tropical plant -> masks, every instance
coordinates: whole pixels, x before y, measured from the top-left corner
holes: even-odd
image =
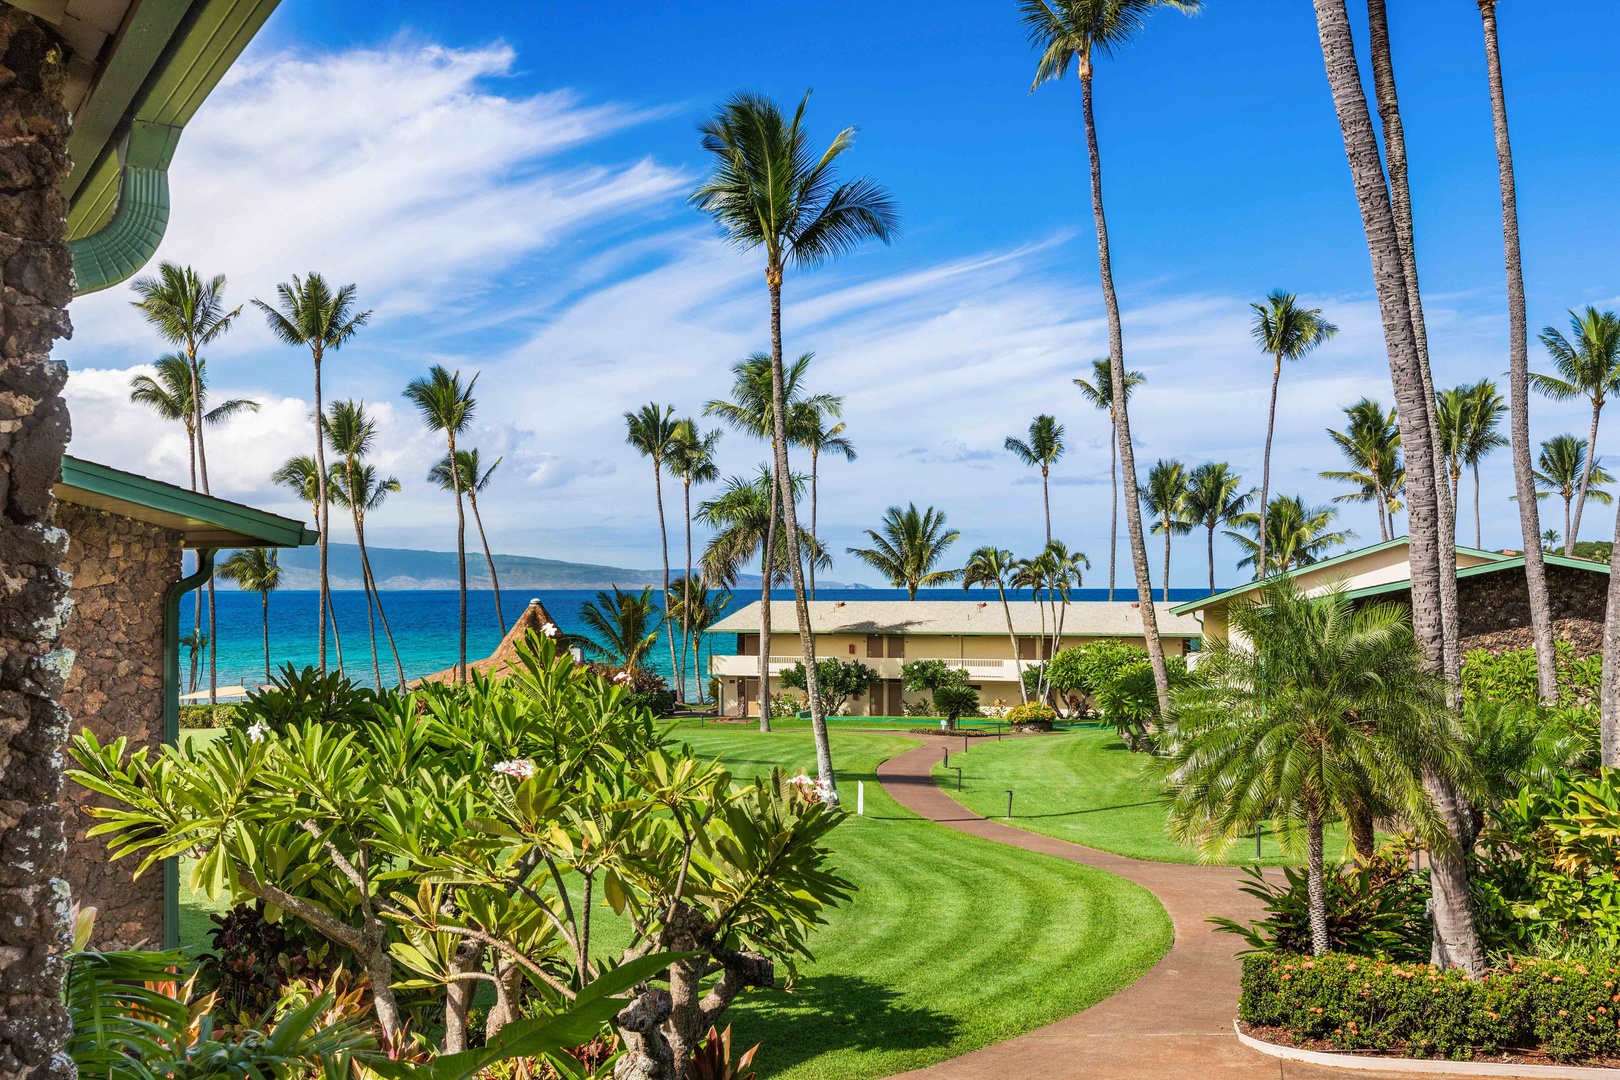
[[[1589,485],[1613,483],[1614,479],[1595,459],[1588,456],[1588,442],[1571,434],[1563,434],[1544,441],[1538,459],[1539,468],[1532,473],[1538,492],[1537,499],[1556,493],[1564,503],[1565,553],[1571,553],[1570,537],[1578,526],[1578,519],[1572,520],[1572,509],[1582,495],[1601,505],[1611,505],[1614,499],[1606,489]]]
[[[1480,461],[1492,451],[1510,444],[1508,438],[1499,432],[1502,417],[1509,411],[1492,380],[1486,379],[1475,384],[1457,388],[1462,396],[1457,444],[1461,464],[1471,469],[1474,481],[1474,500],[1475,548],[1482,546],[1482,532],[1480,518]],[[1450,411],[1450,391],[1446,391],[1448,404],[1441,406],[1440,415],[1445,418]]]
[[[1330,506],[1309,507],[1298,497],[1278,496],[1271,501],[1265,519],[1265,548],[1270,561],[1264,574],[1260,568],[1260,515],[1258,511],[1247,511],[1235,519],[1239,530],[1229,530],[1225,533],[1247,553],[1237,565],[1254,567],[1256,579],[1272,574],[1279,574],[1320,561],[1329,549],[1340,545],[1355,537],[1354,531],[1332,529],[1338,511]]]
[[[190,674],[188,692],[193,693],[197,692],[200,656],[208,646],[209,636],[202,631],[199,626],[194,626],[191,633],[179,639],[178,644],[187,649]]]
[[[925,659],[906,663],[902,667],[902,681],[906,689],[916,692],[929,692],[932,705],[932,714],[945,718],[949,727],[955,728],[961,716],[971,714],[977,715],[979,708],[978,692],[970,685],[968,673],[960,668],[953,668],[941,659]]]
[[[912,502],[905,510],[893,505],[886,512],[880,530],[865,530],[872,543],[872,548],[847,548],[848,552],[869,565],[894,587],[907,589],[909,599],[915,601],[918,588],[951,583],[962,576],[963,570],[935,570],[945,552],[960,536],[960,531],[946,528],[946,514],[931,507],[920,513]]]
[[[1317,955],[1329,950],[1324,873],[1324,827],[1331,817],[1369,820],[1373,806],[1393,809],[1433,846],[1454,843],[1423,787],[1425,769],[1452,775],[1459,769],[1457,744],[1441,720],[1445,692],[1440,678],[1421,669],[1422,658],[1404,608],[1380,602],[1356,607],[1341,587],[1308,597],[1293,578],[1282,575],[1266,584],[1252,601],[1229,608],[1231,640],[1212,643],[1199,666],[1199,679],[1182,688],[1176,697],[1176,727],[1166,762],[1172,793],[1171,833],[1210,852],[1224,851],[1267,819],[1275,820],[1286,848],[1306,851],[1311,943]]]
[[[470,426],[476,407],[473,392],[479,376],[477,372],[463,384],[460,371],[452,372],[436,363],[430,368],[428,376],[410,381],[403,394],[414,405],[427,429],[444,433],[451,467],[452,491],[456,510],[459,608],[459,638],[457,679],[464,682],[467,678],[467,583],[463,495],[471,478],[461,476],[456,441]]]
[[[287,345],[310,350],[314,375],[313,421],[315,438],[316,522],[318,537],[319,638],[318,655],[320,669],[327,669],[325,628],[331,603],[328,572],[329,502],[327,495],[328,473],[325,457],[324,410],[322,395],[322,362],[327,352],[334,352],[353,339],[360,328],[370,321],[372,311],[355,311],[356,286],[352,283],[333,290],[321,274],[312,271],[304,278],[294,274],[289,282],[277,284],[275,305],[256,298],[251,302],[264,313],[271,333]]]
[[[802,652],[814,683],[814,639],[805,595],[796,508],[781,486],[789,475],[787,405],[781,329],[781,295],[784,271],[789,264],[806,268],[827,262],[871,238],[889,242],[899,225],[896,209],[888,192],[869,176],[838,183],[835,176],[837,161],[853,144],[854,130],[846,127],[819,156],[811,150],[803,122],[808,92],[789,122],[774,101],[747,93],[732,96],[711,119],[701,124],[702,148],[712,157],[713,169],[692,195],[690,200],[716,222],[732,245],[747,250],[763,248],[771,317],[772,433],[773,463],[780,491]],[[819,778],[836,802],[837,790],[824,717],[818,715],[817,694],[810,693]]]
[[[623,593],[615,584],[611,593],[599,590],[593,599],[582,604],[579,620],[596,636],[583,638],[580,643],[587,651],[607,659],[629,671],[637,671],[657,638],[663,614],[653,597],[652,586],[646,587],[639,593]]]
[[[1040,54],[1030,92],[1047,82],[1061,79],[1073,65],[1081,86],[1082,110],[1089,165],[1090,193],[1098,251],[1099,276],[1109,334],[1109,366],[1114,438],[1123,475],[1127,519],[1140,613],[1161,708],[1168,708],[1169,682],[1151,591],[1145,539],[1138,510],[1138,482],[1128,412],[1129,380],[1124,366],[1122,325],[1111,266],[1111,251],[1103,200],[1101,164],[1093,108],[1094,52],[1111,57],[1142,30],[1149,15],[1159,7],[1190,14],[1201,9],[1201,0],[1019,0],[1019,14],[1030,41]]]
[[[1400,497],[1405,488],[1406,476],[1401,457],[1401,437],[1394,409],[1385,410],[1381,404],[1366,397],[1344,410],[1349,422],[1345,431],[1327,430],[1346,460],[1349,469],[1324,471],[1319,474],[1322,478],[1356,485],[1356,492],[1335,497],[1333,501],[1373,503],[1377,512],[1381,540],[1393,539],[1396,534],[1394,515],[1401,507]]]
[[[261,616],[266,682],[271,678],[270,652],[268,628],[268,602],[270,593],[280,587],[282,579],[277,552],[271,548],[258,547],[237,550],[218,567],[218,575],[237,584],[241,589],[259,593],[261,600]]]
[[[722,432],[716,429],[703,434],[692,417],[679,421],[666,455],[666,463],[672,474],[681,478],[683,487],[683,520],[685,544],[685,570],[680,582],[682,590],[701,589],[703,584],[693,578],[693,556],[691,491],[694,484],[709,484],[718,480],[720,473],[713,456]],[[686,679],[688,651],[695,646],[691,614],[702,605],[678,590],[673,601],[680,614],[682,634],[680,663],[677,668],[677,688],[682,701],[687,700]],[[701,668],[696,667],[700,703],[703,695]],[[813,587],[814,561],[811,570]]]
[[[869,692],[872,686],[880,680],[876,671],[858,660],[847,660],[834,656],[818,659],[817,686],[823,713],[828,716],[838,716],[846,702]],[[792,665],[781,673],[779,684],[785,689],[796,689],[808,694],[805,668],[802,662]]]
[[[1040,414],[1030,423],[1027,440],[1008,435],[1004,441],[1004,447],[1026,465],[1040,469],[1045,521],[1045,538],[1048,543],[1052,541],[1049,490],[1049,469],[1065,453],[1064,426],[1049,414]]]
[[[1070,552],[1061,541],[1052,541],[1036,557],[1019,560],[1013,565],[1011,583],[1016,588],[1028,588],[1041,618],[1040,655],[1047,659],[1062,649],[1063,630],[1073,589],[1082,585],[1082,571],[1091,565],[1084,553]],[[1050,688],[1048,665],[1042,662],[1023,671],[1026,682],[1033,676],[1036,701],[1045,701]],[[1048,615],[1050,615],[1051,637],[1047,637]]]
[[[1205,527],[1207,534],[1207,550],[1210,596],[1216,592],[1213,552],[1213,539],[1216,529],[1234,526],[1257,495],[1256,489],[1242,490],[1242,479],[1226,462],[1209,462],[1195,468],[1188,477],[1183,510],[1189,525]],[[1169,536],[1167,532],[1166,542],[1168,548]]]
[[[326,433],[329,444],[339,459],[332,467],[329,492],[334,503],[350,511],[361,562],[362,582],[367,602],[368,632],[374,679],[379,689],[382,684],[375,631],[375,614],[381,618],[395,660],[400,686],[405,684],[405,676],[370,564],[364,529],[367,514],[381,506],[390,494],[398,493],[402,488],[397,478],[379,479],[375,469],[364,461],[374,447],[377,423],[368,415],[362,402],[347,399],[331,403],[326,422]]]
[[[272,482],[292,492],[311,507],[312,519],[318,526],[321,516],[320,503],[323,496],[318,475],[318,467],[314,458],[308,455],[294,455],[288,459],[271,474]],[[329,606],[327,614],[335,644],[339,671],[343,670],[343,658],[340,633],[334,607]],[[327,501],[331,501],[331,492],[327,490],[324,494]]]
[[[965,593],[975,586],[995,588],[1005,617],[1010,645],[1010,656],[1018,663],[1019,654],[1018,641],[1006,592],[1010,577],[1016,572],[1016,561],[1011,551],[986,545],[977,549],[971,554],[963,571],[963,588]],[[1027,702],[1028,697],[1024,682],[1019,679],[1021,698]]]
[[[818,468],[820,454],[841,455],[850,463],[857,459],[857,450],[845,433],[847,425],[841,421],[828,426],[827,419],[841,416],[843,398],[827,395],[819,395],[790,407],[792,438],[795,443],[809,450],[811,458],[810,483],[811,535],[819,540],[818,523]],[[813,563],[807,568],[810,599],[815,599],[815,567]]]
[[[1163,596],[1165,603],[1169,602],[1169,583],[1171,559],[1171,536],[1188,534],[1197,523],[1189,514],[1187,508],[1188,478],[1185,466],[1180,461],[1161,459],[1151,468],[1147,485],[1142,491],[1143,507],[1153,519],[1150,532],[1163,534],[1165,545]]]
[[[1269,470],[1274,430],[1278,390],[1283,363],[1301,360],[1337,334],[1338,328],[1323,316],[1321,309],[1303,307],[1294,294],[1276,289],[1263,302],[1250,304],[1254,317],[1251,333],[1259,348],[1273,359],[1274,368],[1270,394],[1267,429],[1264,449],[1260,506],[1270,506]],[[1262,574],[1268,565],[1267,538],[1262,531],[1259,537],[1259,548],[1255,564]]]
[[[666,523],[663,508],[661,482],[666,460],[676,436],[678,422],[674,417],[674,405],[666,405],[661,408],[655,403],[648,403],[635,412],[625,412],[624,417],[627,429],[626,442],[651,461],[655,482],[655,503],[659,526],[663,572],[663,609],[666,613],[671,609],[669,558]],[[674,635],[666,635],[672,672],[678,669]],[[683,673],[677,672],[677,687],[684,683]]]
[[[1609,394],[1620,391],[1620,317],[1613,312],[1600,312],[1589,305],[1580,315],[1570,310],[1571,337],[1567,338],[1554,326],[1546,326],[1539,336],[1552,361],[1557,374],[1529,373],[1530,387],[1555,400],[1568,400],[1583,396],[1590,403],[1592,415],[1587,445],[1596,446],[1600,415]],[[1590,460],[1578,486],[1572,523],[1566,530],[1564,555],[1571,555],[1579,530],[1593,464]]]
[[[1113,602],[1115,598],[1119,481],[1117,427],[1114,412],[1114,398],[1110,362],[1107,358],[1093,360],[1093,378],[1089,381],[1077,377],[1073,381],[1085,400],[1108,414],[1110,430],[1111,523],[1110,531],[1108,601]],[[1134,388],[1147,380],[1140,371],[1127,371],[1122,386],[1122,398],[1127,402]]]
[[[429,473],[428,479],[444,490],[453,492],[457,475],[465,480],[464,493],[471,508],[489,569],[498,622],[504,639],[507,630],[501,598],[498,575],[481,517],[478,498],[488,487],[503,459],[498,458],[484,469],[478,448],[457,449],[456,470],[452,472],[448,454],[437,462]]]
[[[700,577],[695,580],[684,578],[676,580],[674,594],[676,607],[673,613],[690,635],[693,652],[693,669],[697,674],[696,685],[699,705],[705,704],[703,668],[701,660],[701,643],[708,628],[723,616],[732,599],[732,592],[725,590],[712,594],[704,580]]]

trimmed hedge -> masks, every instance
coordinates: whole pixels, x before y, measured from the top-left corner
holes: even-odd
[[[181,705],[179,715],[179,727],[186,729],[204,729],[223,728],[231,726],[239,705],[232,703],[212,705],[205,704],[193,705]]]
[[[1426,964],[1375,961],[1339,954],[1321,956],[1254,954],[1244,958],[1239,1016],[1245,1024],[1284,1029],[1299,1037],[1324,1040],[1337,1049],[1393,1051],[1414,1057],[1467,1058],[1478,1052],[1493,1054],[1505,1049],[1540,1050],[1561,1061],[1620,1056],[1620,966],[1548,960],[1522,960],[1471,981],[1456,969],[1442,970]]]

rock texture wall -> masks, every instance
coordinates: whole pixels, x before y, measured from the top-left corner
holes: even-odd
[[[1528,591],[1522,569],[1470,576],[1458,580],[1461,648],[1518,649],[1532,647]],[[1584,657],[1601,652],[1608,577],[1605,573],[1547,565],[1547,576],[1556,639],[1571,642],[1578,656]]]
[[[126,736],[132,749],[161,745],[163,734],[163,600],[168,587],[181,576],[180,536],[176,532],[109,513],[62,503],[58,509],[58,523],[71,536],[63,568],[70,576],[74,613],[62,639],[77,655],[61,701],[74,718],[74,731],[87,726],[103,743]],[[132,861],[109,862],[103,838],[85,838],[94,821],[82,809],[101,798],[70,782],[64,792],[69,842],[68,875],[75,900],[98,909],[95,942],[105,948],[162,947],[163,937],[163,894],[161,874],[155,868],[131,882]]]

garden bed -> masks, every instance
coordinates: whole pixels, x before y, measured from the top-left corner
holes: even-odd
[[[1327,1039],[1303,1037],[1285,1028],[1250,1025],[1239,1022],[1237,1028],[1241,1035],[1270,1046],[1332,1055],[1357,1068],[1398,1069],[1402,1063],[1421,1061],[1427,1064],[1446,1066],[1456,1063],[1500,1064],[1545,1069],[1574,1065],[1579,1068],[1614,1069],[1620,1076],[1620,1056],[1583,1059],[1574,1062],[1560,1061],[1544,1050],[1511,1048],[1488,1052],[1476,1049],[1459,1056],[1440,1059],[1412,1055],[1399,1045],[1383,1051],[1346,1051]]]

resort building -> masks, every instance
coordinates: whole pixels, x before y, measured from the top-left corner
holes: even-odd
[[[1050,610],[1026,600],[1011,603],[1013,634],[1009,635],[1006,615],[999,601],[810,601],[809,610],[817,658],[858,659],[876,670],[881,680],[868,695],[845,706],[852,715],[904,716],[906,704],[926,701],[928,694],[904,691],[900,668],[911,659],[939,659],[968,672],[984,706],[1018,704],[1021,670],[1050,656],[1053,626]],[[758,713],[761,606],[757,601],[719,621],[707,630],[715,642],[733,638],[736,655],[711,655],[709,672],[717,679],[721,715],[743,716]],[[1144,645],[1138,603],[1079,602],[1067,605],[1058,649],[1104,638]],[[770,610],[769,693],[780,693],[780,673],[803,661],[794,602],[774,599]],[[1170,605],[1157,603],[1155,609],[1166,653],[1178,656],[1195,650],[1202,633],[1195,618],[1173,614]]]
[[[1494,552],[1460,546],[1456,547],[1460,648],[1465,652],[1475,648],[1516,649],[1531,646],[1530,613],[1523,554],[1511,551]],[[1307,593],[1318,593],[1340,584],[1354,601],[1380,599],[1410,605],[1409,539],[1403,537],[1344,553],[1291,572]],[[1544,555],[1555,637],[1571,643],[1580,657],[1600,653],[1609,576],[1608,564],[1553,554]],[[1171,608],[1173,616],[1195,618],[1208,641],[1228,641],[1228,613],[1233,605],[1250,601],[1261,584],[1252,582]]]
[[[75,657],[60,699],[75,733],[87,727],[103,744],[126,737],[131,752],[178,739],[181,599],[209,578],[217,549],[247,547],[295,547],[314,543],[317,536],[300,522],[170,484],[68,456],[55,486],[56,524],[70,536],[62,570],[71,578],[72,613],[60,641]],[[78,903],[97,907],[96,943],[109,948],[173,947],[178,944],[177,879],[172,865],[131,882],[134,861],[109,862],[104,839],[84,835],[95,823],[81,808],[101,798],[70,782],[63,789],[69,850],[66,875]],[[183,551],[196,553],[198,570],[187,576],[182,571]]]

